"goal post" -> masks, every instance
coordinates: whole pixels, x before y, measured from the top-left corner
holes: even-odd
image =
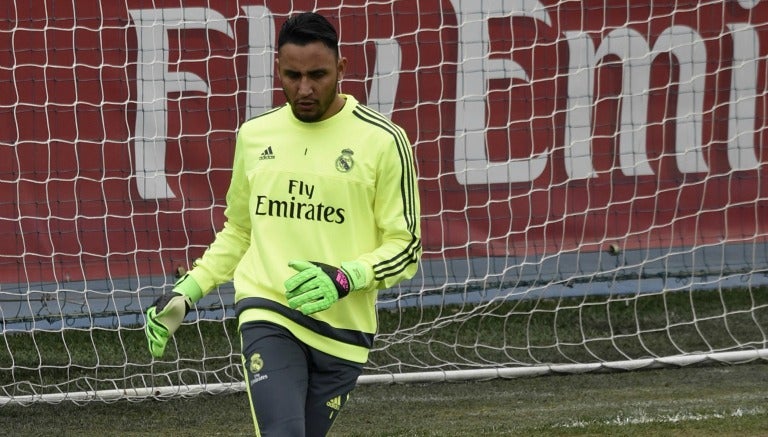
[[[150,358],[143,333],[144,311],[207,246],[221,227],[237,129],[243,121],[285,101],[274,71],[274,52],[279,26],[295,11],[318,10],[340,30],[340,51],[350,61],[340,88],[403,126],[414,146],[422,205],[423,258],[416,277],[378,295],[380,330],[360,383],[378,383],[521,377],[551,373],[626,370],[716,362],[739,363],[768,359],[768,167],[765,163],[768,50],[768,1],[654,1],[459,0],[391,1],[154,1],[91,2],[48,0],[38,6],[15,0],[0,10],[0,85],[0,388],[0,404],[179,397],[244,389],[231,284],[226,284],[199,301],[160,360]]]

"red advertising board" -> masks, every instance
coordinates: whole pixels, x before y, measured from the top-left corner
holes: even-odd
[[[133,1],[119,2],[32,0],[0,11],[0,76],[0,283],[26,283],[164,274],[200,255],[220,226],[237,128],[245,119],[284,100],[271,64],[277,30],[292,11],[314,9],[326,14],[339,29],[342,53],[351,62],[341,90],[386,112],[407,131],[414,145],[420,178],[425,256],[455,258],[496,256],[537,257],[562,251],[595,250],[614,243],[627,248],[690,246],[765,238],[768,179],[764,163],[768,5],[760,2],[626,1],[356,1]]]

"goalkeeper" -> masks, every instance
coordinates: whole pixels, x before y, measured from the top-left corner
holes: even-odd
[[[414,275],[421,255],[418,190],[411,147],[404,130],[380,114],[337,90],[348,63],[339,53],[337,32],[322,15],[302,12],[287,19],[278,36],[276,68],[287,103],[245,122],[238,132],[230,187],[226,197],[225,224],[203,255],[170,292],[156,301],[147,311],[146,332],[152,356],[162,357],[168,342],[191,307],[210,290],[227,281],[233,280],[246,383],[256,435],[315,436],[326,435],[355,385],[369,354],[377,327],[376,293]]]

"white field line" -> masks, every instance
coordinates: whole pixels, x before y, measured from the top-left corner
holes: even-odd
[[[695,413],[685,413],[685,412],[670,414],[648,414],[643,411],[638,411],[637,414],[621,415],[609,420],[601,421],[588,421],[578,420],[560,425],[561,428],[583,428],[595,424],[621,426],[654,423],[672,423],[698,421],[713,419],[723,419],[757,415],[767,413],[765,408],[758,407],[749,409],[738,408],[729,412]]]

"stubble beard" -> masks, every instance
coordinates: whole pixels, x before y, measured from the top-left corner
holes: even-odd
[[[320,121],[323,116],[324,116],[331,106],[336,97],[336,93],[334,93],[326,99],[318,99],[314,100],[316,105],[316,110],[310,113],[304,112],[300,112],[295,101],[291,101],[288,97],[288,93],[284,90],[284,94],[289,102],[293,115],[299,120],[303,122],[310,123]]]

